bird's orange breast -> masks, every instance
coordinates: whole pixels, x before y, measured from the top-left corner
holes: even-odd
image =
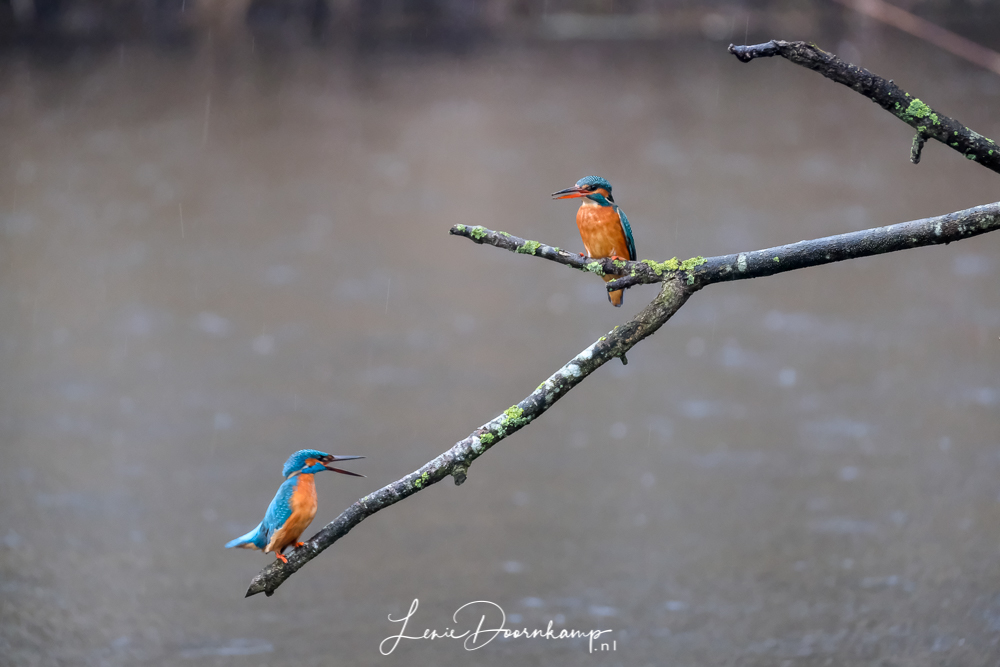
[[[285,524],[275,531],[264,553],[273,551],[279,553],[286,547],[295,543],[312,521],[317,512],[317,499],[313,474],[301,474],[290,500],[291,514]]]
[[[614,208],[609,206],[589,205],[585,203],[579,209],[577,215],[577,224],[587,253],[590,257],[599,258],[617,256],[625,259],[629,259],[629,252],[628,243],[623,230],[620,219]]]

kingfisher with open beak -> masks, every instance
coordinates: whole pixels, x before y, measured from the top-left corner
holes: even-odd
[[[333,467],[332,462],[365,458],[360,456],[337,456],[316,450],[301,450],[291,455],[284,465],[283,472],[285,479],[267,510],[263,521],[252,531],[227,543],[226,548],[236,547],[261,550],[268,553],[273,551],[278,559],[288,562],[282,552],[289,546],[299,547],[303,545],[298,539],[311,522],[317,511],[317,499],[313,474],[327,470],[353,476],[364,477],[364,475]]]
[[[614,201],[611,184],[606,179],[596,176],[588,176],[581,179],[572,187],[551,194],[556,199],[583,198],[577,213],[576,220],[587,255],[593,258],[606,258],[636,260],[636,252],[631,228],[628,220],[624,213]],[[623,290],[608,292],[609,301],[617,308],[623,304]],[[605,282],[609,282],[621,276],[616,274],[605,274],[603,278]]]

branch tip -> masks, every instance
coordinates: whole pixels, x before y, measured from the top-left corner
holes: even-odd
[[[732,54],[743,63],[747,63],[756,58],[761,57],[771,57],[780,53],[780,43],[774,39],[765,43],[754,45],[738,45],[730,44],[727,51]]]
[[[922,150],[926,141],[926,138],[923,133],[917,132],[914,137],[911,146],[910,161],[914,164],[919,164]]]

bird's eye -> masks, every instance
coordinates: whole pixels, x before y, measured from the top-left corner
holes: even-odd
[[[592,192],[596,190],[596,186],[592,185],[588,185],[586,188],[587,190]]]

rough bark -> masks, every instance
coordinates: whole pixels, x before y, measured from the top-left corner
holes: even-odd
[[[814,45],[799,41],[793,42],[773,40],[766,43],[747,46],[729,45],[729,51],[745,64],[757,58],[781,56],[794,63],[815,71],[832,80],[849,87],[872,100],[917,131],[911,151],[911,161],[918,163],[923,142],[931,137],[958,151],[968,159],[973,160],[1000,174],[1000,146],[956,120],[938,112],[921,100],[910,95],[895,84],[863,68],[846,62]]]

